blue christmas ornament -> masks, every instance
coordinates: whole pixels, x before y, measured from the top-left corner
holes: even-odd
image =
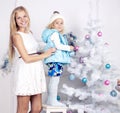
[[[60,99],[61,99],[59,95],[57,95],[57,100],[60,101]]]
[[[83,78],[82,79],[82,83],[87,83],[87,78],[85,77]]]
[[[110,94],[112,97],[116,97],[117,96],[117,92],[114,90],[113,89],[110,93]]]
[[[70,80],[74,80],[75,79],[75,75],[71,74],[69,77]]]
[[[106,64],[105,67],[106,69],[110,69],[111,67],[111,65],[110,64]]]

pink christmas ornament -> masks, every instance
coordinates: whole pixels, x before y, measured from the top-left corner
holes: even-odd
[[[99,96],[103,96],[103,94],[99,94]]]
[[[80,57],[79,60],[80,63],[84,63],[84,57]]]
[[[103,44],[107,46],[110,44],[106,42]]]
[[[90,35],[88,34],[84,36],[86,37],[84,38],[89,39],[90,37]]]
[[[66,112],[68,113],[73,113],[71,110],[69,111]]]
[[[104,83],[105,85],[109,85],[110,83],[110,81],[109,80],[105,80]]]
[[[80,46],[75,46],[74,49],[76,51],[78,51],[79,47]]]
[[[102,32],[100,31],[96,34],[100,37],[102,36]]]

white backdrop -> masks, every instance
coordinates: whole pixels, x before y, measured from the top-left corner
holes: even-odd
[[[42,31],[46,26],[52,13],[54,10],[58,10],[64,16],[66,20],[65,22],[66,26],[65,25],[66,29],[67,32],[72,31],[75,35],[79,37],[80,39],[84,37],[85,33],[84,29],[89,19],[89,18],[90,13],[94,18],[96,15],[96,7],[98,12],[97,13],[102,24],[102,29],[103,37],[102,37],[105,41],[109,43],[110,47],[111,55],[111,57],[118,66],[120,65],[120,60],[119,62],[120,54],[119,50],[120,46],[120,43],[119,45],[120,39],[120,32],[119,34],[120,26],[120,0],[99,0],[99,6],[96,6],[96,0],[52,0],[53,1],[47,0],[42,0],[44,1],[38,0],[17,0],[17,4],[15,0],[12,0],[8,2],[8,0],[3,0],[5,1],[1,1],[0,6],[1,17],[0,18],[0,58],[1,58],[8,48],[9,32],[9,20],[10,14],[12,10],[15,6],[15,3],[17,6],[21,5],[25,6],[30,14],[31,20],[31,29],[38,40],[41,40],[41,33]],[[13,113],[15,107],[14,102],[14,97],[12,93],[12,79],[11,81],[12,76],[1,77],[0,75],[0,113]],[[92,10],[89,6],[90,1],[92,2]]]

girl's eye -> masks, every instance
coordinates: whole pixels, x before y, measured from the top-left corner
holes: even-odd
[[[57,24],[58,24],[58,22],[54,23]]]
[[[28,17],[26,15],[23,17]]]
[[[18,19],[20,19],[20,17],[15,18]]]

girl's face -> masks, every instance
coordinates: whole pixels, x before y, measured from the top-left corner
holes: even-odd
[[[24,11],[21,11],[16,13],[16,17],[15,20],[16,18],[16,23],[20,31],[22,30],[26,30],[24,29],[27,28],[29,21],[29,19],[27,15]]]
[[[64,28],[64,24],[63,19],[59,19],[61,18],[57,19],[56,19],[53,24],[53,28],[58,30],[59,32],[63,32],[62,31]]]

